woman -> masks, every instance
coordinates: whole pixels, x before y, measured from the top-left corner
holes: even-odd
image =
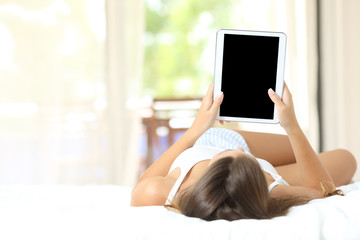
[[[224,96],[220,92],[213,101],[213,85],[210,86],[193,124],[176,143],[172,146],[155,162],[147,169],[133,189],[131,202],[131,206],[140,206],[163,205],[173,207],[185,215],[210,220],[221,219],[232,220],[248,218],[262,219],[285,215],[290,207],[303,204],[313,199],[342,194],[336,187],[350,182],[356,170],[356,162],[352,154],[345,150],[337,150],[316,154],[300,128],[295,115],[291,94],[285,83],[282,101],[271,88],[268,92],[269,96],[276,106],[281,126],[285,129],[287,136],[259,133],[241,132],[242,136],[236,132],[224,129],[212,129],[220,105]]]

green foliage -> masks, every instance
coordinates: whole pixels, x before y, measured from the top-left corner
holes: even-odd
[[[215,37],[216,31],[220,28],[227,28],[231,27],[230,16],[235,4],[235,0],[146,0],[146,25],[145,48],[144,78],[143,87],[144,94],[149,94],[155,97],[194,97],[203,95],[203,91],[213,79],[213,71],[205,68],[202,62],[207,61],[208,65],[213,63],[214,59],[206,59],[204,52],[207,47],[214,47],[209,45],[209,39]],[[210,51],[216,51],[214,48]]]

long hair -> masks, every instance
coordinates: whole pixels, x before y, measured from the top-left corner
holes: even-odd
[[[177,198],[174,207],[178,208],[181,213],[187,216],[196,217],[206,220],[224,219],[229,221],[240,219],[268,219],[277,216],[285,215],[292,206],[304,204],[309,201],[303,199],[291,197],[283,198],[270,198],[265,176],[258,162],[251,155],[242,155],[236,159],[232,157],[226,157],[219,160],[210,166],[198,182],[194,185],[183,191]]]

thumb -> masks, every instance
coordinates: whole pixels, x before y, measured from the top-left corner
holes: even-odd
[[[271,87],[268,91],[268,94],[270,98],[275,104],[275,105],[279,106],[283,104],[283,103],[280,97],[274,92],[272,88]]]
[[[219,108],[223,100],[224,95],[223,92],[220,92],[215,98],[213,103],[211,107],[211,110],[217,111]]]

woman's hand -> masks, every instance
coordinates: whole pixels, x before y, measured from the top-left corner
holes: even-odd
[[[150,179],[150,181],[155,181],[155,185],[156,189],[159,189],[157,184],[158,184],[159,177],[166,177],[175,159],[183,152],[187,149],[193,146],[199,137],[214,124],[218,110],[223,98],[223,94],[221,92],[215,99],[213,102],[213,84],[211,84],[208,90],[206,95],[203,99],[200,108],[196,117],[191,127],[164,153],[148,168],[138,181],[137,185],[134,188],[133,192],[133,196],[138,199],[143,199],[143,195],[142,192],[144,191],[142,183],[145,179]],[[153,193],[151,190],[149,193]],[[162,201],[165,202],[166,199]]]
[[[297,164],[296,165],[301,180],[302,186],[316,189],[318,193],[314,193],[310,198],[320,197],[324,193],[324,188],[328,190],[330,193],[336,190],[333,180],[327,169],[320,160],[318,156],[313,149],[299,125],[296,118],[291,94],[285,83],[282,101],[279,96],[270,89],[268,92],[271,99],[276,105],[280,123],[287,133],[294,153]],[[302,195],[303,190],[296,191]],[[308,190],[306,192],[310,193]]]
[[[208,130],[211,126],[212,127],[216,119],[216,116],[218,112],[220,106],[223,100],[223,93],[221,92],[216,96],[214,100],[213,99],[213,87],[214,89],[213,82],[209,87],[207,92],[205,96],[202,101],[201,106],[193,123],[191,127],[192,131],[197,131],[201,134]]]
[[[298,124],[295,113],[292,98],[292,96],[285,82],[284,84],[283,97],[282,101],[281,98],[271,89],[269,89],[268,92],[270,99],[275,103],[277,110],[277,111],[281,126],[287,131],[293,128],[294,127],[298,127]]]

